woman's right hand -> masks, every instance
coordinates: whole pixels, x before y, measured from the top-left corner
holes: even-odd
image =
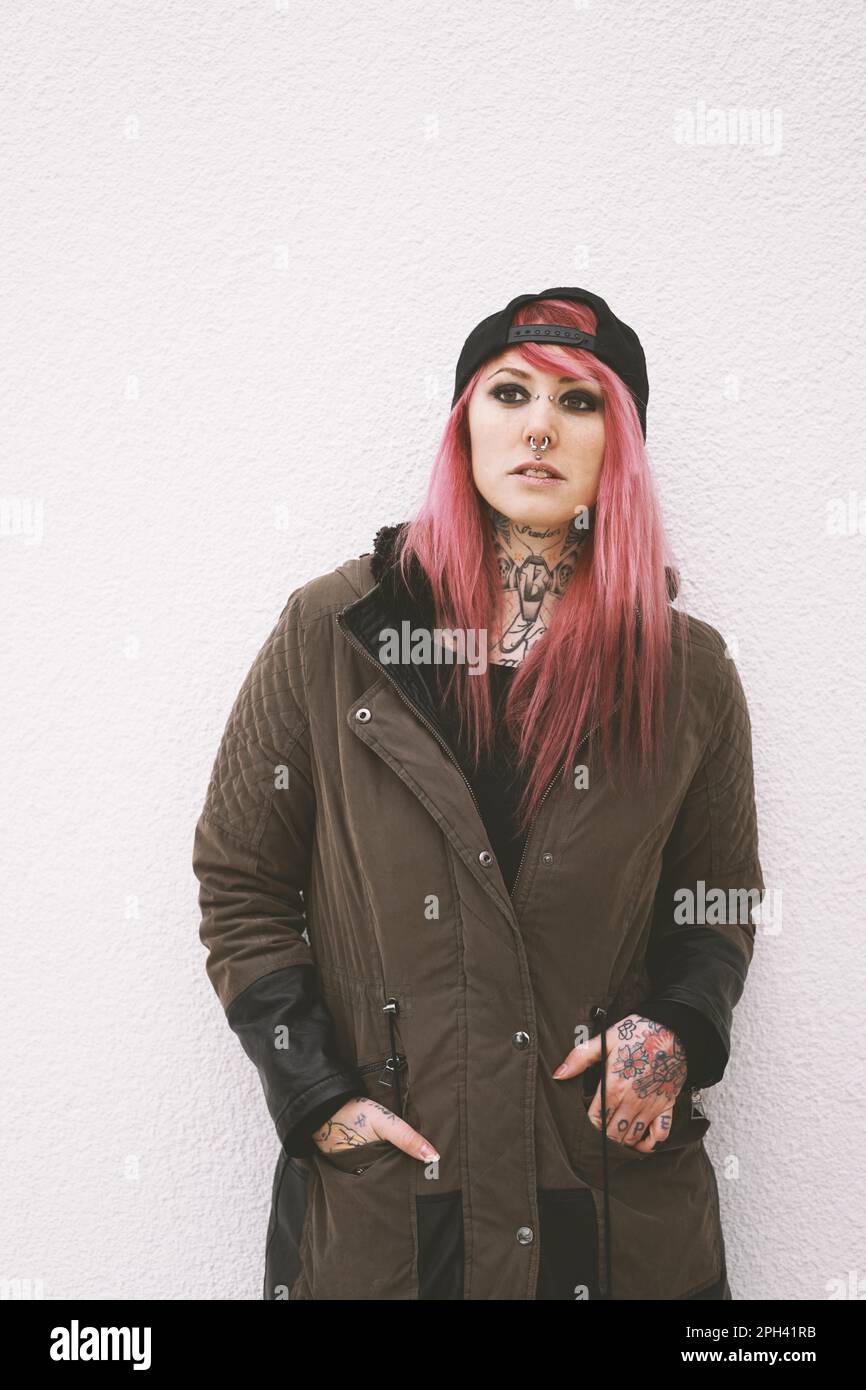
[[[436,1161],[440,1157],[434,1146],[396,1114],[369,1097],[358,1096],[343,1105],[313,1133],[312,1138],[319,1151],[325,1154],[363,1148],[367,1144],[378,1141],[386,1141],[422,1162]]]

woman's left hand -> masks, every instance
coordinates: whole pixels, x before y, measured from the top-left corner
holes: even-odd
[[[609,1139],[627,1144],[641,1152],[651,1152],[658,1142],[663,1142],[670,1130],[674,1104],[687,1078],[686,1053],[677,1035],[660,1023],[633,1012],[606,1029],[607,1064],[606,1083],[607,1116],[606,1134]],[[602,1038],[601,1034],[574,1048],[553,1075],[555,1080],[575,1077],[600,1060]],[[601,1129],[601,1087],[600,1082],[588,1111],[590,1122]]]

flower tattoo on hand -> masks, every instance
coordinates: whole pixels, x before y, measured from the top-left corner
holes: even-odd
[[[605,1135],[610,1139],[630,1146],[642,1153],[650,1153],[670,1132],[674,1105],[687,1079],[687,1060],[685,1050],[678,1036],[664,1025],[645,1016],[632,1013],[607,1028],[604,1033],[607,1051]],[[576,1077],[601,1060],[602,1033],[572,1049],[553,1076],[556,1080]],[[587,1113],[591,1123],[602,1129],[600,1081]]]

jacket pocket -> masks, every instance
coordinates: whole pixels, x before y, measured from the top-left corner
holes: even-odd
[[[594,1142],[596,1155],[600,1157],[603,1148],[599,1137],[603,1135],[603,1147],[609,1156],[617,1157],[627,1163],[657,1157],[661,1154],[699,1143],[710,1127],[710,1120],[692,1102],[700,1099],[700,1090],[687,1086],[681,1090],[674,1104],[670,1129],[666,1137],[656,1141],[654,1149],[648,1151],[636,1149],[634,1145],[612,1138],[589,1120],[588,1112],[596,1093],[599,1089],[602,1075],[602,1060],[600,1059],[580,1075],[579,1081],[575,1145],[578,1160],[593,1160],[593,1151],[590,1147]],[[632,1010],[619,999],[612,1004],[609,998],[593,1007],[590,1015],[594,1023],[596,1036],[609,1025],[607,1020]]]
[[[416,1244],[413,1219],[414,1159],[388,1141],[378,1140],[365,1147],[376,1150],[377,1158],[367,1166],[357,1147],[315,1157],[313,1180],[310,1185],[307,1240],[302,1255],[303,1288],[307,1297],[316,1300],[373,1300],[414,1299],[418,1296],[415,1269]]]
[[[634,1146],[612,1138],[591,1121],[588,1113],[600,1081],[600,1062],[582,1074],[580,1087],[576,1095],[578,1144],[581,1156],[585,1156],[588,1149],[600,1157],[602,1150],[602,1141],[610,1156],[621,1156],[624,1161],[639,1161],[653,1156],[651,1152],[636,1150]]]
[[[328,1151],[318,1148],[316,1156],[330,1166],[359,1177],[396,1147],[388,1140],[375,1140]]]
[[[355,1069],[361,1077],[363,1092],[370,1099],[394,1111],[404,1118],[408,1096],[408,1075],[405,1055],[397,1053],[396,1066],[400,1073],[401,1083],[400,1112],[396,1108],[396,1098],[394,1081],[395,1059],[391,1056],[358,1065]],[[326,1161],[329,1165],[359,1177],[395,1147],[389,1139],[373,1139],[368,1141],[345,1145],[327,1151],[316,1145],[316,1156]]]
[[[654,1151],[640,1150],[631,1144],[612,1138],[591,1121],[588,1114],[590,1102],[583,1100],[579,1102],[579,1151],[582,1158],[595,1155],[600,1158],[603,1144],[610,1158],[624,1162],[637,1162],[644,1161],[654,1156]]]
[[[633,1145],[612,1138],[605,1132],[604,1141],[609,1153],[623,1154],[626,1159],[643,1159],[656,1157],[662,1153],[678,1150],[701,1141],[709,1129],[711,1122],[708,1117],[693,1108],[693,1088],[687,1087],[680,1092],[674,1104],[671,1125],[666,1137],[657,1141],[655,1148],[649,1151],[636,1150]],[[600,1062],[581,1075],[582,1086],[579,1098],[578,1133],[581,1137],[581,1153],[585,1153],[587,1144],[594,1142],[601,1153],[601,1130],[589,1119],[588,1112],[600,1080]]]

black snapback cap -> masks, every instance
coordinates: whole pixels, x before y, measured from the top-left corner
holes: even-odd
[[[507,350],[510,346],[528,341],[558,343],[591,352],[621,377],[634,399],[644,439],[646,439],[646,411],[648,388],[645,356],[639,338],[633,329],[616,317],[601,297],[583,289],[571,287],[558,287],[534,294],[516,296],[506,307],[482,320],[467,337],[457,363],[452,409],[475,371],[487,360]],[[516,310],[523,305],[542,299],[564,299],[588,305],[596,313],[597,325],[595,335],[568,326],[542,323],[513,325],[512,320]]]

